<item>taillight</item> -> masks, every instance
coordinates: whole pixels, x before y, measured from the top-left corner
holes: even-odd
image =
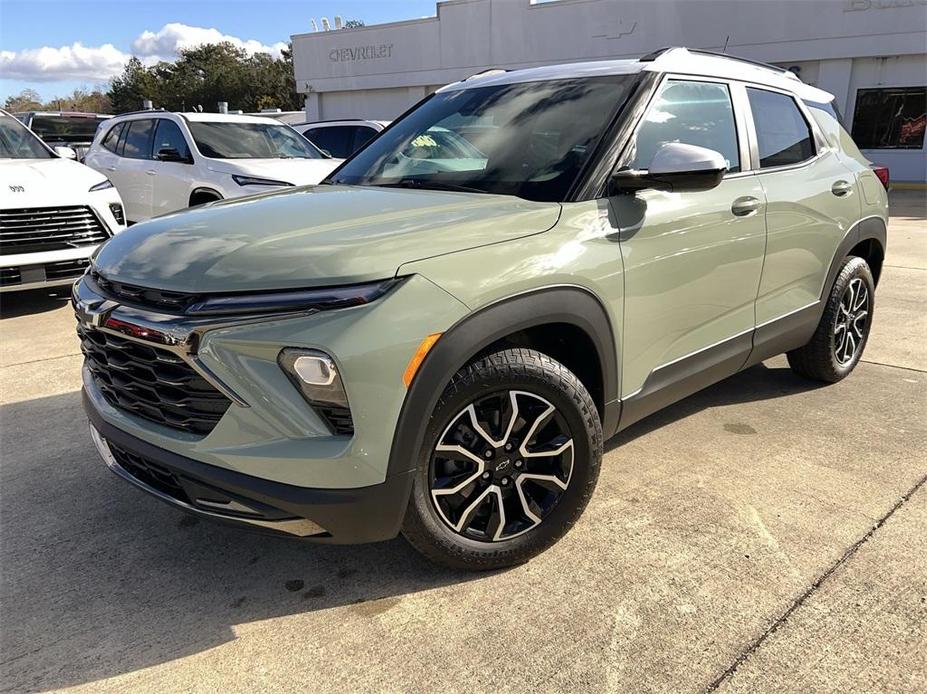
[[[889,190],[890,186],[890,173],[888,167],[879,165],[873,165],[872,169],[883,185],[886,190]]]

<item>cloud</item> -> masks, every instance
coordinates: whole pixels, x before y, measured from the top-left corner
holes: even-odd
[[[87,47],[78,42],[69,46],[57,48],[47,47],[17,51],[0,51],[0,71],[5,79],[16,79],[30,81],[85,80],[106,80],[119,73],[129,57],[110,43],[97,47]]]
[[[179,23],[167,23],[158,32],[144,31],[132,44],[133,53],[143,59],[148,58],[168,60],[174,58],[180,50],[202,45],[228,42],[251,53],[269,53],[276,58],[280,57],[282,49],[286,48],[287,44],[281,41],[268,46],[256,40],[244,40],[237,37],[225,34],[214,28],[195,27]]]
[[[196,27],[178,23],[168,23],[156,32],[145,31],[131,43],[132,53],[125,53],[110,43],[95,47],[88,47],[79,42],[58,48],[46,47],[16,51],[0,51],[0,76],[5,79],[41,82],[72,80],[105,81],[120,73],[131,54],[137,55],[146,64],[152,64],[160,60],[174,60],[180,50],[206,44],[229,42],[251,54],[262,52],[278,57],[287,46],[283,41],[268,45],[255,40],[246,40],[225,34],[214,28]]]

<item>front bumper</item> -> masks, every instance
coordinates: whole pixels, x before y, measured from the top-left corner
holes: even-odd
[[[174,507],[197,516],[273,534],[339,544],[374,542],[393,538],[398,534],[409,498],[414,470],[391,476],[382,484],[352,489],[320,489],[293,486],[206,464],[154,446],[115,427],[105,421],[85,392],[83,396],[83,405],[91,424],[91,435],[101,456],[111,470],[125,480]]]

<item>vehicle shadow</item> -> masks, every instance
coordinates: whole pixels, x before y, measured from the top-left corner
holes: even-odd
[[[6,292],[0,295],[0,319],[12,318],[57,310],[68,303],[70,296],[70,286],[42,289],[13,292]]]
[[[402,540],[362,546],[315,545],[250,533],[189,517],[130,487],[107,470],[92,447],[77,391],[62,395],[6,405],[0,408],[4,457],[0,469],[0,615],[1,688],[16,691],[39,691],[92,682],[192,655],[236,639],[236,630],[247,624],[281,616],[303,617],[312,629],[311,612],[348,605],[345,618],[373,618],[416,592],[468,581],[489,579],[492,575],[463,573],[438,568],[423,559]],[[709,407],[784,396],[818,387],[784,369],[757,365],[636,424],[607,442],[608,450]]]
[[[185,515],[130,487],[104,468],[91,444],[78,392],[6,405],[0,408],[4,452],[0,473],[0,622],[0,690],[39,691],[92,682],[198,653],[236,639],[235,627],[280,616],[297,615],[348,605],[354,618],[370,618],[396,605],[408,594],[491,575],[454,572],[429,564],[401,539],[364,546],[313,545],[224,527]]]
[[[709,408],[783,397],[820,388],[826,384],[799,377],[786,366],[769,366],[764,362],[732,376],[651,415],[620,432],[605,443],[606,453],[654,430]]]

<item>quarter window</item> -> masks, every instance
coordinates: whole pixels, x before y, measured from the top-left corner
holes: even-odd
[[[700,146],[719,152],[726,159],[730,173],[741,170],[737,133],[729,87],[725,84],[694,81],[666,80],[639,127],[634,141],[633,168],[647,169],[654,155],[663,144],[680,143]]]
[[[856,104],[853,121],[852,136],[860,148],[873,149],[919,149],[923,147],[927,122],[927,87],[863,89],[857,91]]]
[[[123,156],[130,158],[141,159],[146,159],[150,158],[151,146],[151,138],[154,122],[149,119],[138,120],[130,121],[127,129],[128,133],[125,138],[123,150]]]
[[[761,169],[798,164],[814,156],[815,149],[810,128],[793,98],[785,94],[747,87],[748,96],[756,131]]]
[[[353,126],[327,126],[308,130],[303,134],[316,146],[330,153],[334,158],[345,158],[353,152],[352,146]]]

